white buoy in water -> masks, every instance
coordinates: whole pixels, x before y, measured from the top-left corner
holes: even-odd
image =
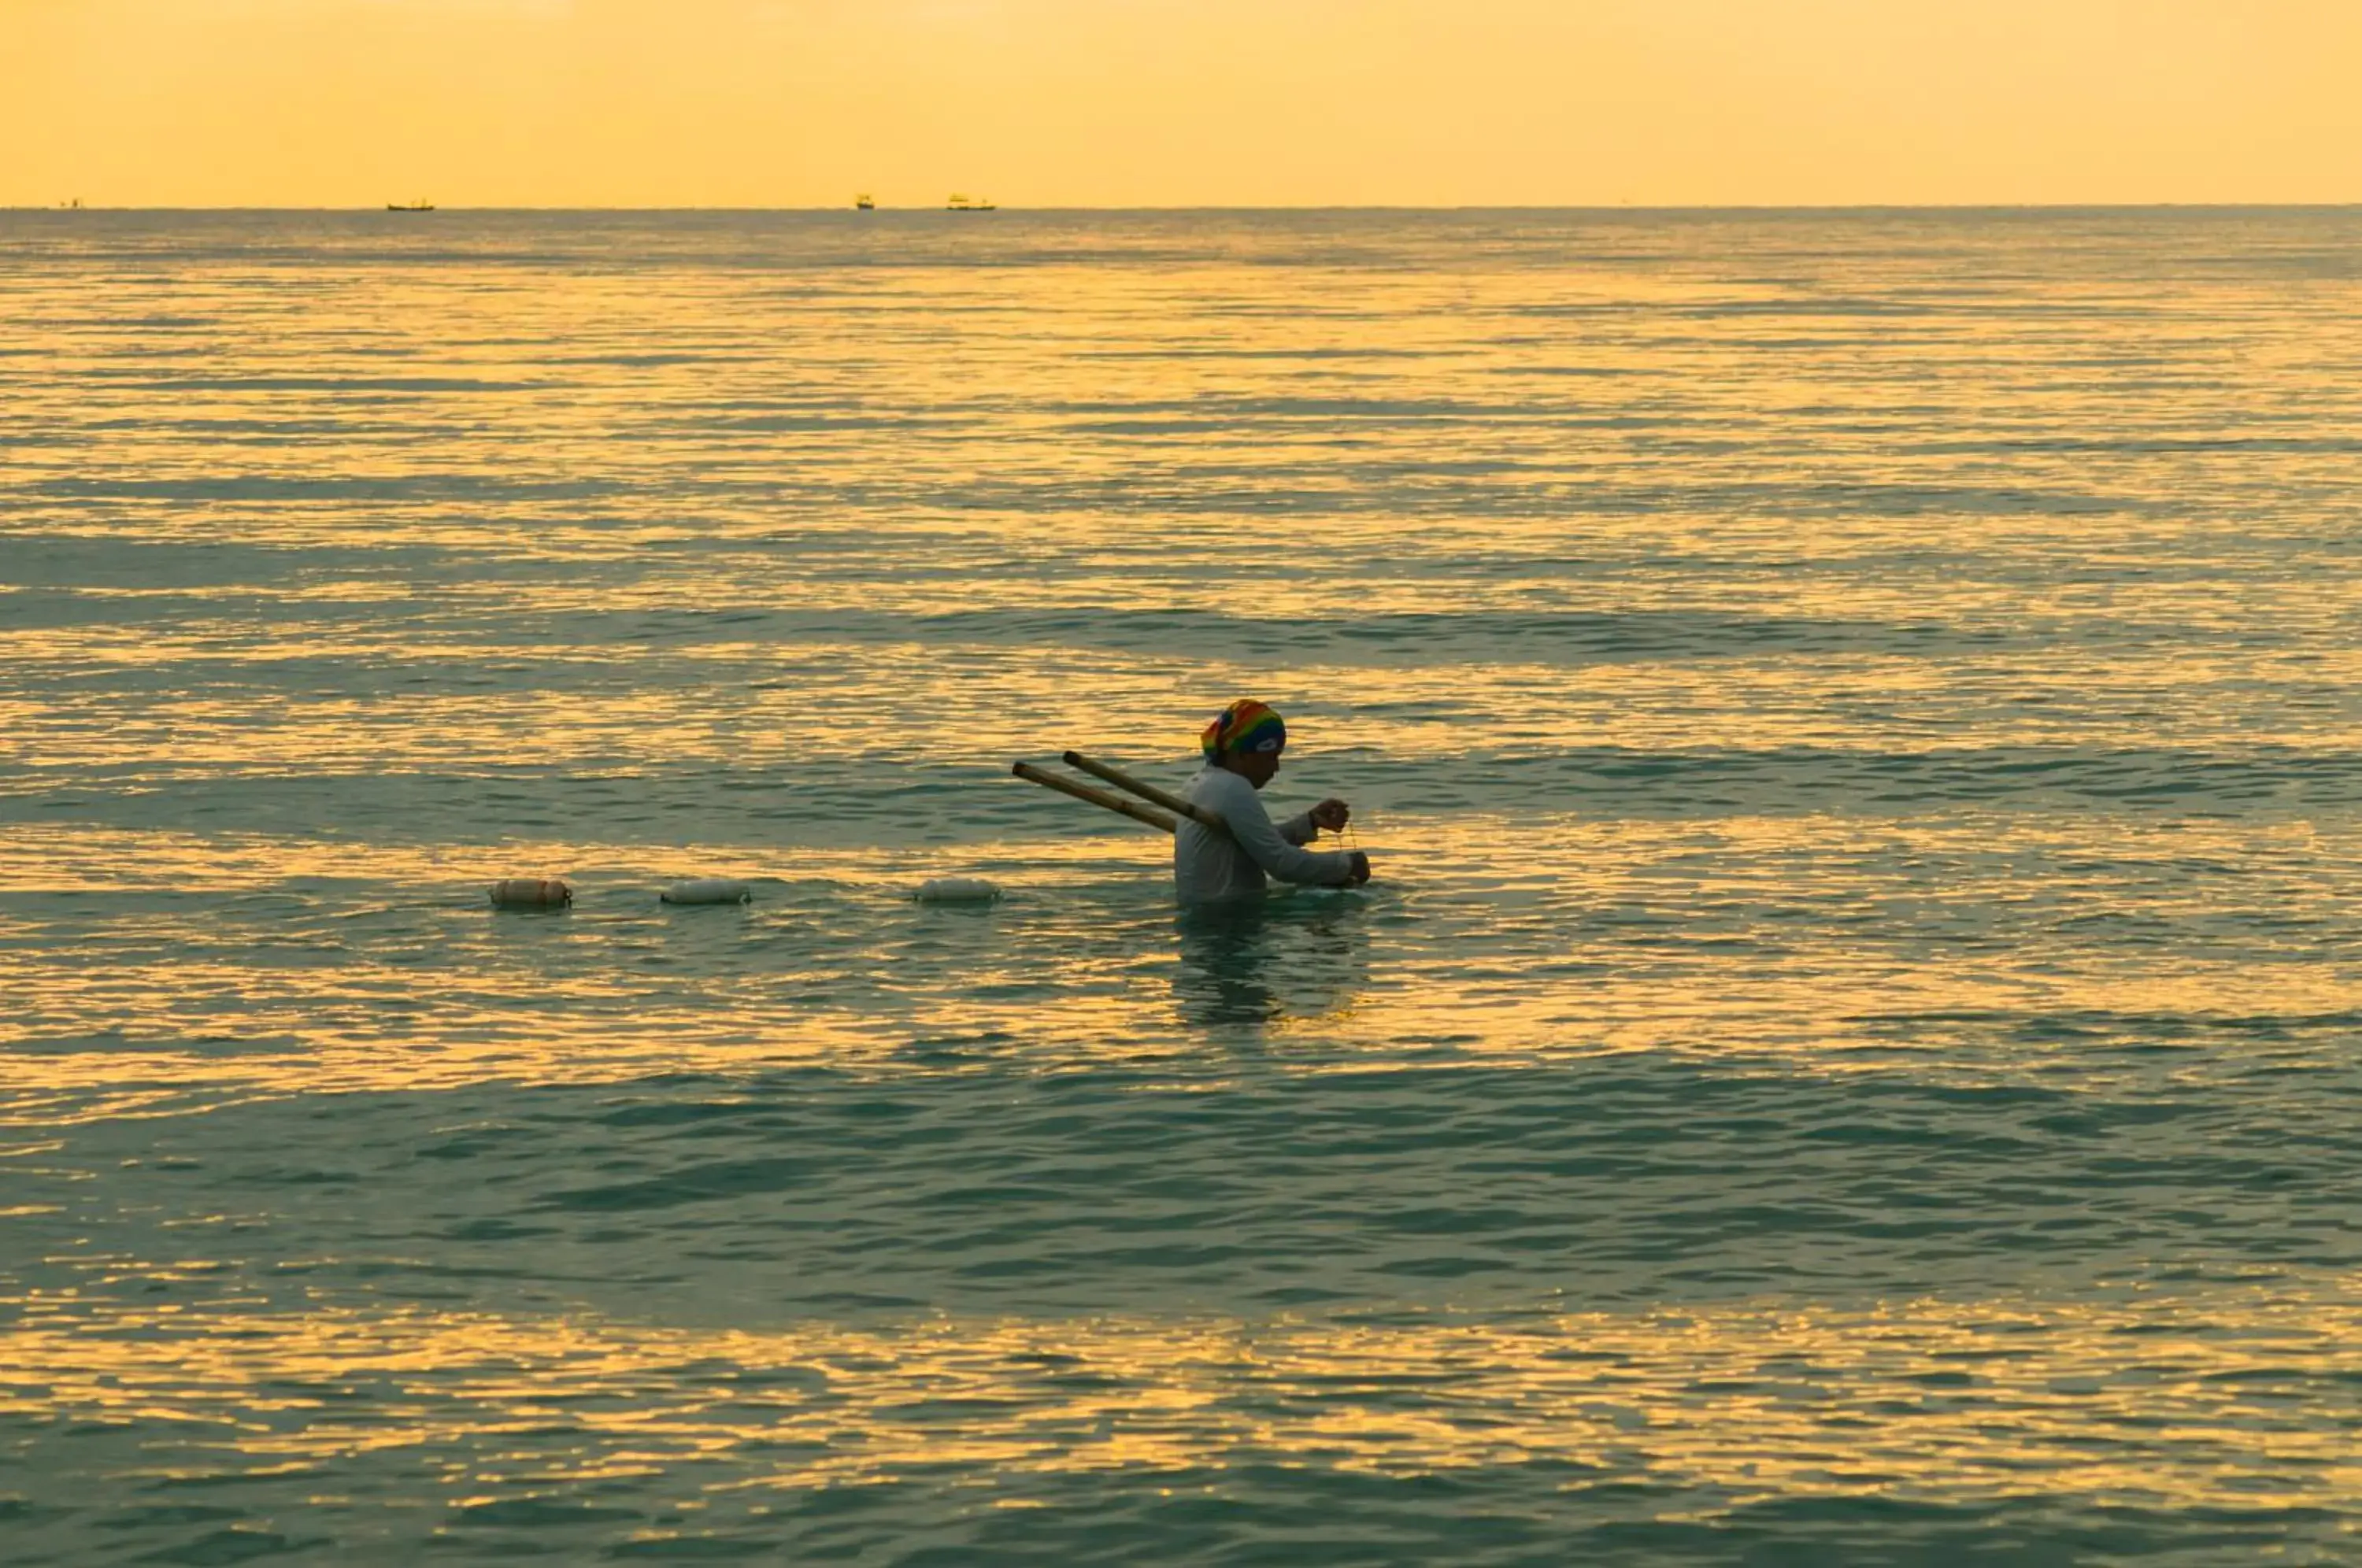
[[[927,880],[912,895],[918,901],[931,903],[964,903],[990,902],[1001,897],[1001,889],[991,881],[974,878],[939,878]]]
[[[572,897],[570,887],[563,880],[553,878],[508,878],[491,884],[489,889],[490,903],[498,908],[561,908],[570,904]]]
[[[663,889],[659,896],[662,902],[678,905],[711,905],[751,902],[753,895],[751,886],[745,880],[726,878],[698,878],[678,882]]]

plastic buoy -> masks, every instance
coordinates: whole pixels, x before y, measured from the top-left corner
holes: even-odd
[[[553,878],[511,878],[495,882],[489,889],[490,900],[494,907],[546,909],[566,907],[571,903],[572,890],[565,881]]]
[[[987,879],[969,878],[941,878],[928,880],[912,896],[921,902],[986,902],[997,900],[1001,896],[1001,889]]]
[[[662,902],[679,905],[704,905],[750,902],[753,896],[751,887],[744,880],[723,878],[700,878],[678,882],[663,889],[659,896]]]

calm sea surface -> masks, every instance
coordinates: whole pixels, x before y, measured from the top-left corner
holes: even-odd
[[[2357,1562],[2362,1546],[2362,211],[1846,215],[0,215],[0,1558],[17,1563],[719,1559],[922,1564]],[[1344,795],[1380,880],[1216,922],[1175,918],[1164,838],[1007,777],[1076,745],[1177,783],[1215,707],[1251,693],[1292,723],[1277,804]],[[483,888],[507,875],[569,878],[570,912],[496,913]],[[692,875],[752,878],[747,907],[668,909],[658,888]],[[923,907],[910,891],[947,874],[999,881],[996,907]]]

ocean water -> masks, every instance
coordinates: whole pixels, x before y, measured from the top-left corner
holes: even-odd
[[[707,1559],[912,1564],[2313,1562],[2362,1562],[2362,210],[2189,212],[977,215],[0,215],[0,1560],[23,1563]],[[1073,745],[1177,783],[1211,711],[1247,693],[1281,707],[1294,735],[1275,802],[1348,798],[1378,879],[1213,920],[1176,916],[1160,836],[1008,777]],[[483,889],[508,875],[569,878],[569,911],[496,912]],[[668,909],[656,889],[700,874],[753,879],[746,907]],[[924,907],[910,890],[946,874],[995,878],[998,905]]]

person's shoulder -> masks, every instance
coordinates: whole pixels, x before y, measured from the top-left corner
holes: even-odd
[[[1254,785],[1225,767],[1208,767],[1190,791],[1190,801],[1231,818],[1236,812],[1249,812],[1263,807],[1254,795]]]
[[[1192,799],[1207,804],[1226,804],[1254,798],[1253,788],[1242,776],[1222,767],[1209,766],[1192,781],[1188,793]]]

